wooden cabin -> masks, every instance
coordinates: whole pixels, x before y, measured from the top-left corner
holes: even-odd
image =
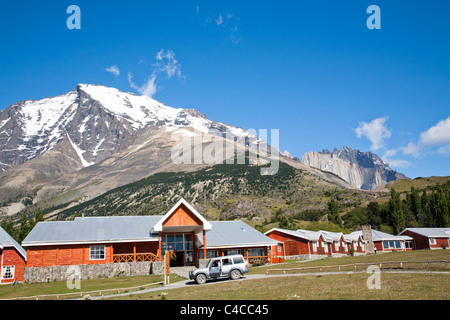
[[[405,228],[399,235],[412,237],[414,239],[415,249],[437,249],[450,248],[450,228]]]
[[[402,251],[406,251],[413,250],[414,246],[413,244],[414,240],[412,237],[406,236],[398,236],[392,235],[387,233],[372,229],[372,239],[377,252]],[[359,236],[363,238],[362,231],[355,231],[349,235],[355,236]]]
[[[256,257],[270,262],[272,257],[276,256],[278,242],[271,239],[241,221],[221,221],[209,222],[188,203],[184,199],[180,199],[164,216],[118,216],[96,217],[78,217],[73,221],[57,221],[39,222],[24,240],[22,245],[28,249],[27,267],[55,266],[64,265],[95,264],[141,261],[157,261],[162,259],[166,251],[174,252],[174,258],[171,262],[173,266],[184,266],[195,265],[199,259],[238,252],[249,258]]]
[[[15,281],[19,282],[23,281],[24,268],[26,264],[27,258],[27,253],[22,246],[19,245],[4,229],[0,227],[0,284],[11,283]]]

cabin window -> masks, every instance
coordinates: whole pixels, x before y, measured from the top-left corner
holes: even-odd
[[[313,251],[317,251],[317,242],[315,241],[312,242],[313,247]]]
[[[435,245],[436,243],[436,239],[435,238],[431,238],[430,237],[429,242],[431,245]]]
[[[334,242],[335,246],[335,250],[337,250],[338,252],[339,248],[339,243],[338,242]]]
[[[395,248],[399,249],[400,247],[401,249],[401,242],[399,241],[395,241]]]
[[[217,250],[209,250],[207,251],[206,252],[206,259],[208,259],[215,258],[219,256]],[[204,250],[200,251],[200,259],[201,259],[205,258],[203,256],[203,251]]]
[[[226,253],[226,255],[230,255],[241,254],[241,249],[232,249],[234,250],[229,250],[225,251]]]
[[[2,279],[14,279],[15,270],[15,266],[3,266],[2,271],[2,275],[1,273]]]
[[[248,256],[254,257],[257,256],[264,256],[265,254],[265,249],[263,248],[254,248],[252,249],[248,249]]]
[[[104,260],[105,258],[105,246],[103,245],[96,245],[94,246],[90,246],[90,260]]]

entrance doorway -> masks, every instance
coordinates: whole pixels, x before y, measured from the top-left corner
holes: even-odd
[[[193,237],[192,233],[182,233],[178,234],[175,233],[171,234],[165,234],[161,235],[161,253],[163,257],[166,250],[174,252],[175,256],[171,260],[171,266],[192,266],[194,262],[193,259]]]

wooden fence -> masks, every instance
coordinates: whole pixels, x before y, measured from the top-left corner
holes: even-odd
[[[296,268],[283,268],[285,269],[275,268],[267,269],[265,274],[269,274],[269,272],[283,272],[284,274],[287,272],[300,271],[316,269],[319,269],[319,271],[323,271],[325,269],[329,269],[336,268],[339,272],[342,269],[346,269],[350,268],[356,271],[358,266],[366,266],[375,265],[382,269],[384,264],[384,268],[403,268],[405,264],[426,264],[429,268],[430,264],[441,263],[450,263],[450,260],[437,260],[433,261],[386,261],[382,262],[362,263],[345,264],[341,265],[321,266],[304,267]]]
[[[26,297],[17,297],[5,299],[0,299],[1,300],[33,300],[46,299],[44,298],[50,299],[54,299],[58,300],[65,297],[70,296],[77,296],[82,297],[89,294],[89,295],[97,293],[100,296],[105,293],[110,292],[119,294],[122,290],[122,292],[139,289],[140,290],[145,287],[159,285],[163,285],[164,283],[162,280],[161,282],[157,282],[133,287],[105,289],[92,291],[82,292],[72,292],[60,294],[56,294],[38,295]]]
[[[113,254],[113,263],[126,262],[147,261],[158,261],[160,260],[156,254],[152,253],[140,253],[132,254],[134,253],[130,254]]]

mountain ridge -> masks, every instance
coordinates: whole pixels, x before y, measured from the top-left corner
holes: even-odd
[[[345,146],[341,149],[335,148],[332,152],[326,149],[320,152],[312,151],[305,153],[302,157],[301,162],[321,170],[332,172],[336,174],[349,183],[363,190],[372,190],[388,182],[400,179],[408,179],[405,175],[390,168],[388,163],[372,152],[365,152]]]

